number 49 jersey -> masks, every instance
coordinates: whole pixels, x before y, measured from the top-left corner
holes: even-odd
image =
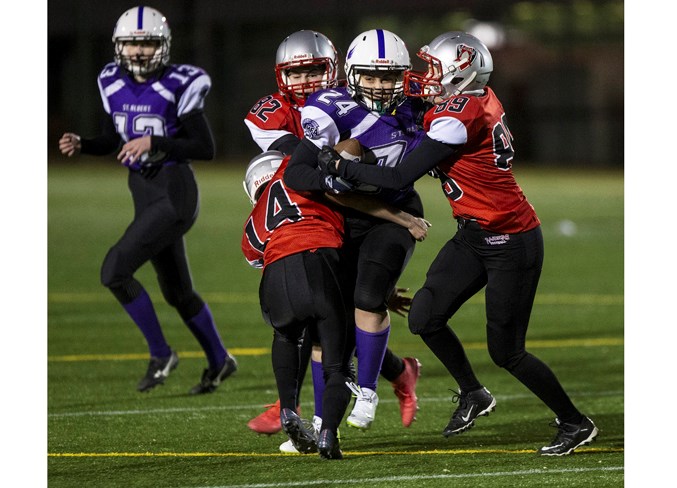
[[[211,87],[210,76],[203,69],[190,65],[168,65],[159,77],[140,83],[133,80],[115,63],[108,63],[99,74],[98,83],[104,108],[112,118],[117,131],[123,140],[127,141],[147,135],[154,135],[172,138],[176,137],[181,128],[180,117],[193,111],[203,109],[205,99]]]
[[[436,105],[427,112],[424,118],[424,128],[429,138],[445,143],[459,146],[455,155],[448,160],[437,165],[443,191],[448,199],[456,218],[474,219],[486,230],[499,233],[514,233],[527,231],[541,224],[538,217],[515,180],[511,170],[514,153],[511,134],[506,123],[504,109],[492,90],[488,86],[484,96],[456,96]]]
[[[253,210],[245,222],[241,246],[244,255],[250,265],[256,268],[262,268],[281,258],[304,251],[320,248],[340,248],[343,243],[344,220],[341,212],[330,205],[319,192],[297,192],[285,186],[283,180],[284,171],[291,156],[287,156],[258,199]]]

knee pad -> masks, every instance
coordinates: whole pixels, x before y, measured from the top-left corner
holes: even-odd
[[[387,310],[387,300],[394,285],[392,276],[385,267],[377,263],[367,263],[362,270],[361,268],[355,287],[354,294],[354,306],[364,311],[378,313]]]
[[[507,351],[502,350],[502,348],[489,345],[489,354],[493,362],[498,366],[510,372],[514,370],[527,355],[526,351],[522,351],[516,354],[507,354]]]
[[[412,334],[419,335],[436,331],[446,325],[446,320],[441,320],[433,319],[432,313],[434,298],[433,293],[427,288],[422,288],[414,295],[408,316],[408,322],[409,328]]]

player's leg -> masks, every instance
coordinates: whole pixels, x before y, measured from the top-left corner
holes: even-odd
[[[415,242],[406,229],[391,223],[384,223],[373,226],[360,242],[357,260],[357,273],[353,298],[355,306],[355,335],[359,390],[354,408],[347,420],[349,425],[359,428],[369,428],[373,421],[378,400],[376,392],[377,384],[388,342],[390,330],[390,319],[387,309],[387,301],[414,249]]]
[[[190,394],[200,394],[213,392],[222,382],[237,370],[237,361],[226,349],[217,328],[210,308],[194,290],[186,253],[184,240],[182,236],[153,257],[151,261],[154,268],[164,297],[168,304],[175,308],[204,351],[209,365],[203,372],[200,382],[190,390]]]
[[[171,349],[164,336],[150,297],[144,288],[134,277],[135,272],[145,263],[185,232],[184,223],[177,224],[176,219],[167,217],[173,214],[172,205],[168,202],[163,188],[155,184],[150,184],[138,174],[131,172],[129,178],[129,185],[134,199],[135,209],[135,217],[119,240],[108,251],[101,268],[101,281],[114,295],[142,333],[148,345],[151,358],[145,375],[137,387],[141,391],[146,391],[163,382],[170,372],[178,363],[178,357]]]
[[[477,379],[460,341],[447,322],[463,303],[480,290],[486,282],[486,274],[482,263],[467,245],[462,242],[460,233],[444,245],[429,268],[424,285],[414,296],[409,315],[409,326],[412,333],[419,334],[424,342],[446,368],[459,385],[459,393],[452,400],[459,403],[442,433],[446,436],[455,435],[463,432],[473,426],[476,418],[481,415],[487,415],[495,406],[495,400]]]
[[[540,454],[553,455],[568,454],[581,445],[592,441],[597,433],[596,426],[576,408],[554,373],[549,366],[525,349],[527,329],[543,263],[543,241],[540,227],[522,234],[512,235],[510,240],[494,247],[487,263],[489,278],[486,291],[487,335],[490,356],[497,365],[506,369],[530,390],[556,414],[559,430],[554,442],[549,446],[545,446]]]

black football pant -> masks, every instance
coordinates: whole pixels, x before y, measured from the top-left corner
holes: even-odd
[[[261,309],[265,321],[274,328],[272,351],[272,361],[281,407],[295,410],[298,403],[297,394],[300,363],[298,345],[306,329],[313,342],[319,341],[322,351],[322,365],[326,385],[322,402],[323,428],[336,432],[350,401],[350,390],[344,385],[348,378],[348,368],[346,351],[347,331],[346,314],[339,276],[339,257],[336,249],[322,248],[313,251],[306,251],[291,255],[265,266],[259,290]]]
[[[165,166],[153,179],[146,179],[136,172],[130,171],[128,181],[134,204],[134,218],[118,242],[108,252],[101,268],[101,280],[123,305],[129,303],[141,294],[143,287],[133,277],[135,272],[149,260],[153,265],[165,300],[177,309],[183,320],[187,321],[199,313],[205,304],[193,288],[183,237],[196,220],[199,206],[198,188],[190,165]]]
[[[578,411],[573,405],[554,374],[547,365],[525,350],[526,333],[543,262],[543,239],[540,227],[520,234],[498,234],[484,231],[474,222],[462,227],[440,251],[430,267],[423,287],[415,294],[409,316],[409,325],[412,332],[419,335],[454,377],[462,391],[471,391],[482,386],[474,374],[461,343],[447,323],[464,302],[485,287],[487,344],[490,355],[495,364],[506,369],[536,395],[562,419],[576,417]]]

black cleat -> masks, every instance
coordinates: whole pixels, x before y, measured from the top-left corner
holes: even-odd
[[[200,383],[192,388],[189,393],[193,395],[210,393],[214,391],[222,382],[236,371],[238,367],[237,362],[234,356],[228,355],[222,368],[219,370],[204,369]]]
[[[172,350],[170,355],[163,358],[155,357],[151,357],[146,374],[140,381],[137,386],[137,390],[141,392],[148,391],[158,385],[163,383],[171,371],[177,367],[179,360],[177,353]]]
[[[339,445],[339,441],[336,435],[328,429],[324,429],[320,434],[317,442],[317,446],[320,456],[324,459],[336,459],[338,460],[343,459],[343,455]]]
[[[482,388],[466,393],[459,391],[452,399],[453,404],[459,402],[459,405],[452,415],[451,419],[442,434],[447,437],[460,434],[472,427],[476,418],[480,416],[488,416],[495,408],[496,400],[486,388]]]
[[[598,430],[594,423],[588,417],[584,417],[580,424],[562,423],[559,419],[555,419],[555,423],[550,425],[558,428],[558,432],[552,442],[548,445],[540,448],[537,453],[544,456],[562,456],[571,454],[576,448],[590,443],[595,439],[598,434]]]
[[[303,420],[292,410],[288,408],[283,408],[280,414],[280,418],[283,430],[288,436],[292,443],[299,453],[306,454],[317,452],[317,446],[316,435],[311,423]]]

